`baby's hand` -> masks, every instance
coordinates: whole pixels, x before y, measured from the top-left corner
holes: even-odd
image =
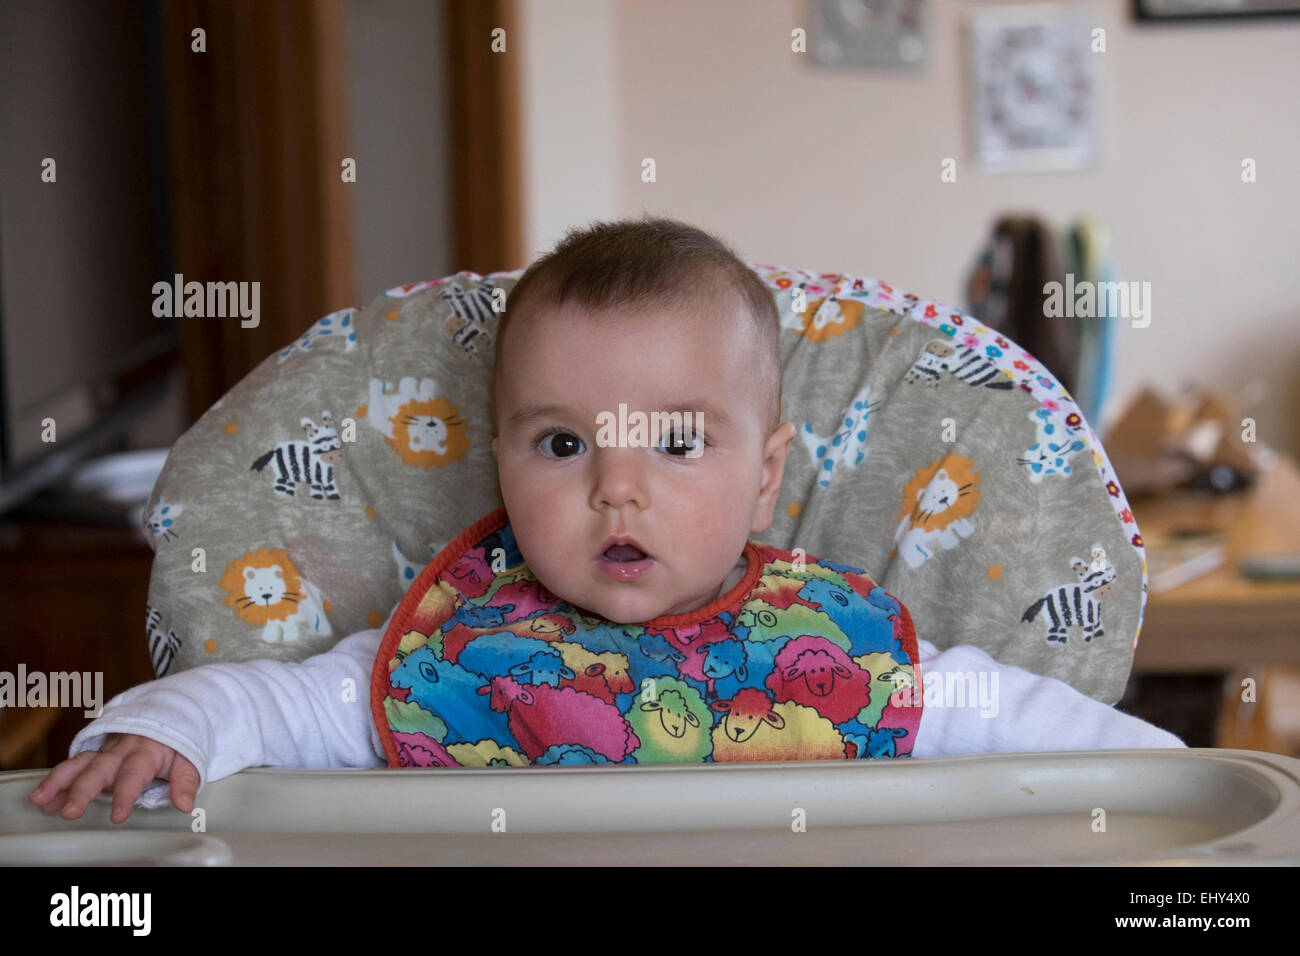
[[[173,749],[151,738],[132,734],[108,734],[100,751],[84,750],[55,766],[28,798],[47,814],[60,811],[64,819],[79,818],[89,803],[105,789],[113,788],[111,823],[122,823],[128,818],[136,800],[145,787],[156,777],[170,780],[171,803],[179,810],[187,813],[192,811],[200,780],[197,769],[190,761]]]

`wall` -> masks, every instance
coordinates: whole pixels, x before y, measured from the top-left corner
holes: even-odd
[[[976,248],[1002,211],[1034,211],[1060,226],[1087,212],[1109,225],[1118,278],[1152,283],[1152,322],[1145,330],[1120,323],[1111,398],[1102,414],[1101,431],[1142,381],[1172,395],[1182,383],[1212,383],[1231,392],[1258,380],[1263,398],[1252,408],[1263,440],[1300,456],[1300,385],[1292,370],[1300,359],[1300,271],[1293,262],[1300,245],[1300,184],[1293,170],[1300,147],[1300,19],[1146,26],[1133,22],[1130,0],[1097,0],[1092,6],[1109,46],[1101,55],[1103,159],[1096,170],[985,176],[971,171],[965,128],[966,76],[962,24],[969,10],[996,4],[931,1],[925,69],[920,74],[829,70],[790,50],[790,29],[808,23],[801,0],[711,0],[695,3],[520,0],[527,181],[527,247],[544,251],[573,223],[650,211],[680,216],[722,234],[749,260],[886,278],[907,290],[962,306],[964,279]],[[1247,186],[1238,180],[1243,155],[1257,159],[1259,182]],[[940,183],[939,162],[946,155],[958,159],[958,182]],[[656,158],[658,182],[640,182],[640,159]]]
[[[346,0],[347,116],[351,149],[359,167],[352,202],[353,249],[357,307],[364,306],[383,290],[401,284],[435,278],[455,271],[451,217],[448,76],[441,52],[444,48],[442,3],[425,0]]]
[[[551,3],[517,0],[519,36],[513,38],[520,61],[520,123],[525,156],[522,168],[524,208],[524,246],[530,261],[553,246],[568,228],[622,213],[629,199],[621,183],[622,145],[629,123],[620,114],[629,107],[626,76],[617,60],[621,52],[618,40],[624,13],[619,4],[600,0],[561,0]]]

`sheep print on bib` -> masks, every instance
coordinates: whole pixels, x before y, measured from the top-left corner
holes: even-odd
[[[912,753],[923,712],[917,641],[911,618],[903,604],[877,586],[863,570],[749,541],[745,546],[746,573],[732,589],[701,609],[635,624],[617,624],[564,601],[539,584],[518,550],[504,506],[467,528],[417,576],[392,617],[375,660],[369,701],[390,767],[462,767],[597,764],[661,764],[901,757]]]

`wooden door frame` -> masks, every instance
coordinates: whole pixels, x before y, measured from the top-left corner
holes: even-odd
[[[345,0],[157,0],[161,26],[173,270],[188,281],[259,281],[260,324],[245,329],[238,318],[181,319],[181,359],[187,371],[188,421],[193,422],[260,362],[289,343],[321,315],[357,303],[354,279],[349,184],[342,181],[340,163],[353,152],[347,121]],[[484,273],[527,266],[523,250],[517,11],[515,0],[444,0],[444,49],[432,51],[448,64],[449,127],[444,138],[450,157],[455,267]],[[492,30],[506,29],[506,53],[492,52]],[[192,50],[192,30],[205,30],[206,51]]]
[[[192,422],[266,357],[285,346],[320,316],[354,302],[348,184],[339,175],[347,147],[343,67],[345,61],[343,0],[165,0],[160,6],[171,220],[173,270],[186,281],[259,282],[259,325],[245,328],[239,318],[181,318],[181,355],[187,371],[189,418]],[[195,51],[192,30],[203,28],[206,50]]]
[[[519,18],[516,0],[447,0],[447,51],[450,70],[450,133],[454,219],[454,243],[457,267],[482,273],[513,269],[529,265],[523,248],[522,141],[520,122],[520,70],[518,64],[522,39],[518,31]],[[505,29],[505,52],[492,51],[493,29]]]

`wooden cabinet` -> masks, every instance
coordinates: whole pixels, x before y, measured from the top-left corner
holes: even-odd
[[[102,673],[102,704],[132,686],[154,679],[145,637],[146,602],[153,552],[135,528],[40,519],[0,518],[0,670],[16,676],[20,662],[28,673]],[[0,708],[0,770],[51,766],[65,759],[73,736],[89,722],[82,707],[35,709],[17,706]]]

